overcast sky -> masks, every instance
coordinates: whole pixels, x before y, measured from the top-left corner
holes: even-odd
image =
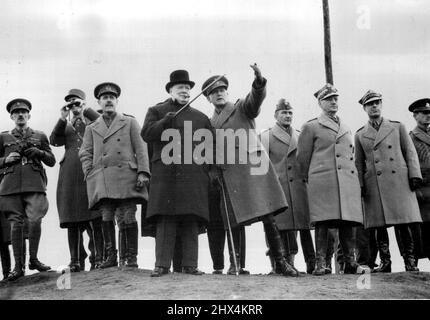
[[[33,104],[31,127],[44,131],[49,135],[58,118],[65,94],[72,88],[79,88],[87,92],[88,105],[97,108],[93,93],[94,86],[105,81],[112,81],[121,86],[120,111],[134,115],[142,126],[147,109],[168,97],[164,87],[174,69],[187,69],[196,85],[191,94],[198,95],[203,81],[215,74],[226,74],[230,82],[229,94],[232,101],[242,97],[249,91],[253,76],[249,64],[256,62],[268,80],[267,87],[268,94],[257,122],[258,130],[273,126],[273,111],[277,100],[282,97],[290,101],[295,109],[294,125],[298,128],[306,121],[321,113],[312,94],[325,84],[324,70],[322,9],[320,0],[276,0],[264,1],[252,0],[184,1],[92,0],[3,0],[0,15],[0,130],[8,130],[14,127],[5,109],[7,102],[18,97],[28,98]],[[430,61],[429,34],[430,2],[423,0],[330,0],[334,81],[340,92],[340,117],[355,131],[366,122],[366,115],[357,101],[369,88],[381,92],[384,98],[384,111],[387,118],[404,121],[409,130],[415,125],[406,107],[416,99],[429,96],[428,92]],[[59,229],[55,200],[58,166],[48,170],[50,210],[45,220],[41,250],[44,261],[54,264],[68,263],[69,256],[65,231]],[[264,256],[264,236],[259,225],[248,228],[248,265],[252,272],[266,272],[269,268]],[[145,238],[139,241],[146,251],[139,250],[140,264],[146,268],[153,268],[153,240]],[[207,271],[212,270],[205,236],[201,236],[201,266]],[[202,96],[192,105],[210,116],[214,110]],[[53,148],[59,162],[63,153],[62,148]],[[393,252],[396,245],[392,237]]]

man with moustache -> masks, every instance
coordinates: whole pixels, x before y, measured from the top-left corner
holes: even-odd
[[[368,122],[355,133],[356,165],[358,170],[364,205],[365,221],[364,228],[376,230],[376,239],[382,265],[374,271],[385,272],[391,272],[391,264],[388,239],[387,227],[394,226],[400,236],[400,240],[403,245],[403,258],[406,271],[417,271],[414,254],[414,243],[410,225],[422,221],[415,192],[422,180],[419,162],[416,150],[403,124],[397,121],[393,121],[382,117],[382,95],[369,89],[359,101],[369,118]]]
[[[86,182],[90,210],[99,210],[102,215],[102,230],[106,251],[106,258],[100,266],[101,269],[118,266],[115,227],[114,220],[116,219],[120,233],[124,238],[120,243],[120,252],[124,252],[126,256],[125,267],[137,268],[138,238],[138,228],[135,215],[138,203],[144,203],[148,198],[147,186],[150,175],[147,147],[140,137],[140,127],[136,120],[117,111],[118,101],[121,91],[120,87],[114,83],[107,82],[97,85],[94,91],[94,95],[103,111],[102,115],[96,120],[86,127],[82,145],[79,154]]]
[[[298,272],[285,260],[285,250],[274,216],[284,211],[288,206],[285,196],[275,171],[266,152],[259,142],[255,129],[255,120],[260,112],[260,107],[266,95],[266,80],[262,75],[258,66],[255,64],[250,66],[254,72],[254,79],[250,93],[245,98],[233,103],[228,100],[228,90],[229,83],[226,77],[213,76],[206,80],[202,87],[208,100],[215,108],[211,123],[217,131],[216,152],[219,180],[226,193],[215,195],[223,204],[211,214],[219,219],[220,215],[224,222],[224,229],[228,229],[228,224],[231,225],[239,274],[250,274],[244,269],[245,253],[245,241],[244,226],[262,220],[268,245],[281,274],[285,276],[298,276]],[[208,238],[212,257],[217,257],[213,265],[223,266],[223,254],[225,239],[225,230],[208,227]],[[227,140],[226,150],[222,150],[228,131],[235,134],[246,133],[240,138],[235,138],[235,143],[231,149]],[[232,248],[229,248],[231,265],[228,274],[235,274],[236,272],[233,262]],[[240,151],[245,151],[246,159],[242,159]],[[230,163],[229,158],[234,155],[234,162]],[[257,169],[253,163],[258,163],[261,167]],[[260,170],[264,165],[265,171]]]
[[[303,125],[298,141],[297,160],[300,166],[301,176],[307,183],[310,217],[311,224],[315,226],[316,264],[313,274],[318,276],[326,273],[326,259],[328,248],[328,236],[329,228],[337,228],[339,232],[339,241],[343,253],[345,266],[344,274],[355,274],[360,269],[354,255],[355,241],[353,234],[353,227],[361,225],[363,221],[360,193],[360,186],[354,160],[353,138],[349,129],[336,114],[338,110],[338,91],[333,85],[327,84],[314,94],[322,111],[320,116],[309,121]]]
[[[190,90],[196,85],[189,77],[189,73],[185,70],[175,70],[170,75],[170,81],[166,84],[165,88],[170,98],[148,109],[141,133],[142,138],[146,141],[152,151],[151,164],[152,174],[149,199],[146,217],[151,222],[156,224],[155,249],[156,258],[154,270],[150,276],[155,277],[161,277],[169,272],[178,238],[181,242],[182,258],[180,265],[183,273],[194,275],[204,274],[198,268],[198,242],[199,226],[206,224],[209,218],[208,198],[209,178],[209,164],[201,157],[194,154],[195,147],[203,143],[206,150],[212,150],[214,145],[209,141],[187,141],[186,128],[190,127],[191,138],[197,130],[202,129],[212,130],[208,117],[190,105],[177,114],[190,100]],[[170,155],[172,146],[176,146],[178,151]],[[185,146],[192,144],[190,150]],[[169,142],[171,135],[173,135],[173,140]]]
[[[8,276],[8,281],[14,281],[24,276],[24,263],[23,257],[24,237],[24,228],[25,218],[28,217],[29,239],[29,251],[30,255],[29,266],[30,271],[35,269],[41,272],[50,270],[50,267],[39,261],[37,256],[41,233],[41,221],[47,212],[49,204],[46,195],[47,178],[42,163],[51,167],[55,165],[55,158],[49,146],[48,138],[43,132],[31,129],[28,125],[30,118],[31,103],[25,99],[18,98],[11,101],[7,104],[6,108],[15,124],[15,129],[0,133],[0,211],[6,214],[11,225],[11,239],[15,264],[14,269]]]
[[[304,258],[307,268],[306,272],[311,275],[315,267],[315,252],[312,237],[310,231],[309,212],[307,192],[305,183],[299,176],[299,167],[296,158],[298,136],[301,132],[292,127],[292,123],[294,110],[289,102],[284,99],[280,99],[277,104],[274,116],[276,120],[275,126],[261,133],[261,141],[267,152],[278,176],[289,205],[288,209],[275,217],[275,220],[281,235],[286,251],[286,259],[289,264],[294,267],[294,260],[295,256],[298,252],[297,237],[297,231],[300,231],[300,237]],[[272,267],[272,272],[277,273],[273,257],[269,251]]]
[[[65,145],[65,153],[60,163],[60,169],[57,187],[57,205],[60,222],[60,228],[67,228],[69,249],[71,258],[69,266],[71,272],[85,271],[85,259],[87,255],[84,248],[82,234],[85,229],[89,237],[89,243],[91,270],[99,267],[103,261],[103,239],[101,227],[102,223],[100,211],[88,209],[88,200],[85,182],[81,163],[79,159],[78,152],[81,146],[86,126],[84,117],[91,121],[97,119],[99,115],[93,110],[89,108],[84,110],[85,104],[85,93],[79,89],[71,89],[65,97],[66,104],[61,110],[61,116],[53,130],[50,137],[50,144],[57,147]],[[73,116],[70,122],[66,121],[71,111]]]
[[[420,186],[416,191],[418,202],[423,223],[415,226],[411,231],[418,237],[413,237],[419,241],[416,241],[417,247],[415,256],[417,265],[418,267],[418,259],[426,257],[430,259],[430,136],[429,132],[430,120],[430,98],[424,98],[416,101],[411,104],[408,109],[412,113],[417,125],[410,133],[413,142],[417,152],[423,180]]]

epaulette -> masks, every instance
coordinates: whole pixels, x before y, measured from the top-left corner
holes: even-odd
[[[236,99],[238,100],[233,104],[236,105],[240,100],[241,99]]]
[[[319,118],[314,118],[309,120],[306,122],[310,122],[318,119]]]
[[[400,123],[400,121],[390,120],[389,121],[389,122],[396,123]]]
[[[135,118],[133,115],[131,115],[123,113],[123,115],[128,117]]]
[[[363,126],[357,130],[356,133],[357,133],[363,129],[365,127]]]

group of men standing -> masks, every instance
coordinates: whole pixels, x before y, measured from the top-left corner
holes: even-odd
[[[224,246],[227,235],[230,258],[229,274],[250,274],[245,268],[246,247],[245,226],[258,221],[263,222],[268,251],[274,273],[296,277],[300,274],[294,266],[294,257],[298,252],[297,235],[299,231],[308,274],[320,275],[328,273],[333,245],[330,239],[333,230],[337,230],[344,274],[362,273],[361,263],[379,272],[391,272],[387,227],[394,226],[407,271],[417,271],[417,260],[430,255],[430,190],[430,134],[430,99],[417,100],[409,108],[417,122],[417,127],[408,135],[404,125],[382,117],[382,95],[370,90],[359,100],[370,121],[355,134],[355,144],[351,131],[338,116],[338,90],[328,83],[315,94],[322,112],[320,116],[305,123],[299,132],[292,125],[294,108],[284,99],[280,99],[275,110],[275,126],[257,136],[255,122],[266,94],[266,81],[258,66],[253,64],[254,79],[249,94],[235,103],[230,102],[228,95],[229,82],[225,76],[212,76],[202,85],[202,93],[215,108],[211,119],[190,104],[190,92],[195,84],[184,69],[173,71],[165,88],[170,98],[148,109],[142,129],[134,117],[117,111],[121,87],[108,81],[95,87],[94,94],[101,109],[97,112],[85,106],[85,92],[71,89],[65,97],[66,103],[48,141],[46,134],[27,127],[32,103],[24,99],[14,99],[6,106],[16,127],[0,134],[0,187],[1,249],[4,278],[13,281],[23,276],[25,267],[24,226],[27,220],[31,269],[46,271],[50,269],[36,258],[42,220],[48,209],[46,194],[47,179],[42,163],[53,167],[55,159],[49,146],[65,146],[57,187],[57,205],[61,228],[67,228],[70,257],[70,272],[84,271],[86,254],[83,244],[83,231],[88,232],[91,269],[118,267],[118,256],[115,221],[118,227],[119,267],[137,268],[138,240],[137,205],[142,204],[142,221],[154,229],[156,261],[152,277],[168,274],[173,260],[176,271],[194,275],[204,274],[198,268],[198,234],[207,230],[214,274],[222,274],[224,267]],[[236,139],[232,150],[221,141],[229,131],[246,133],[246,139]],[[13,272],[7,264],[8,241],[12,242],[15,264]],[[214,139],[191,139],[202,130],[211,133]],[[257,174],[254,164],[267,161],[267,169]],[[374,268],[378,250],[381,261],[379,268]],[[315,250],[310,231],[315,227]],[[207,161],[209,151],[215,161]]]

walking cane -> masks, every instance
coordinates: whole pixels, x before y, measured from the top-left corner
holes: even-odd
[[[221,187],[222,194],[223,198],[224,207],[225,207],[226,218],[229,235],[231,248],[232,248],[233,258],[235,269],[235,274],[237,277],[239,273],[235,250],[231,227],[229,217],[228,209],[225,191],[223,183],[223,181],[218,177],[217,179],[219,184]]]
[[[202,90],[199,94],[186,104],[180,109],[176,112],[175,117],[180,113],[193,102],[202,94],[203,94],[205,90],[206,90],[211,86],[214,84],[223,77],[225,76],[225,74],[218,77],[212,82],[204,88]]]

